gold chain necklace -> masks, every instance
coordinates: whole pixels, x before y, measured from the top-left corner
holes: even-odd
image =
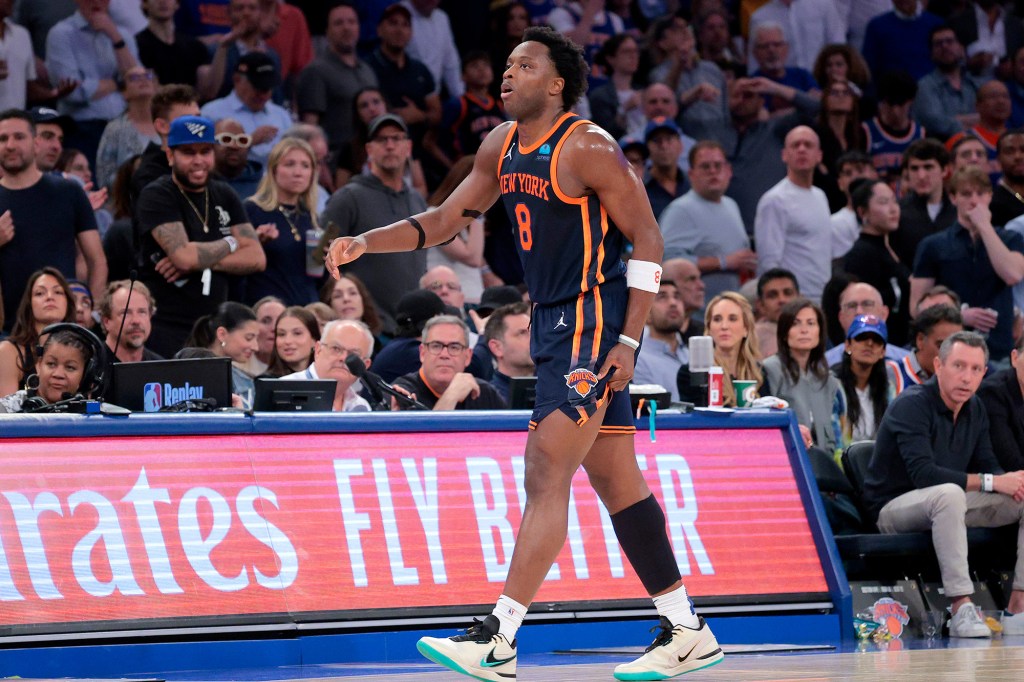
[[[208,187],[204,186],[203,191],[205,201],[204,214],[201,215],[189,196],[185,192],[175,179],[174,184],[192,209],[197,217],[201,222],[204,233],[209,233],[209,227],[208,223],[209,213],[209,194]]]
[[[278,209],[284,218],[291,230],[293,237],[296,242],[301,242],[303,238],[295,223],[293,221],[292,217],[297,215],[299,211],[298,207],[288,210],[285,209],[284,205],[279,204]]]
[[[1005,181],[1005,179],[1000,179],[1000,184],[1011,193],[1019,202],[1024,203],[1024,197],[1019,193],[1011,188]]]

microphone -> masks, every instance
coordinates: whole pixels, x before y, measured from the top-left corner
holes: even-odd
[[[395,397],[398,401],[410,409],[417,410],[430,410],[427,406],[397,390],[374,373],[367,370],[361,358],[349,353],[345,360],[346,368],[356,377],[364,382],[375,401],[382,405],[386,404],[382,395],[381,391]]]
[[[138,275],[137,271],[135,269],[131,269],[129,273],[129,278],[130,284],[122,317],[122,321],[116,338],[113,350],[114,357],[113,362],[117,361],[116,355],[127,317],[128,309],[130,305],[130,297]]]

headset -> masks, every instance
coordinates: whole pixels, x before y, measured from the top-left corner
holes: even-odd
[[[69,332],[91,349],[91,356],[84,369],[81,382],[77,392],[89,396],[97,397],[101,395],[106,384],[107,356],[106,344],[99,339],[93,332],[77,324],[62,322],[49,325],[40,332],[40,338],[44,336],[59,332]],[[43,354],[43,345],[39,344],[36,349],[37,358],[41,358]]]

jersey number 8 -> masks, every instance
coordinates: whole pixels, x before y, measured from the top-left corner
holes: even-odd
[[[528,207],[522,203],[517,203],[514,210],[518,228],[519,239],[521,247],[524,251],[530,251],[532,247],[531,215]]]

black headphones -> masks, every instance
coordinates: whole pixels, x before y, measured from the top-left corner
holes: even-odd
[[[40,337],[59,332],[69,332],[91,349],[91,356],[84,369],[78,392],[82,394],[97,397],[101,395],[106,383],[107,353],[106,345],[91,331],[77,324],[62,322],[49,325],[40,332]],[[41,359],[43,354],[43,344],[37,346],[37,357]]]

